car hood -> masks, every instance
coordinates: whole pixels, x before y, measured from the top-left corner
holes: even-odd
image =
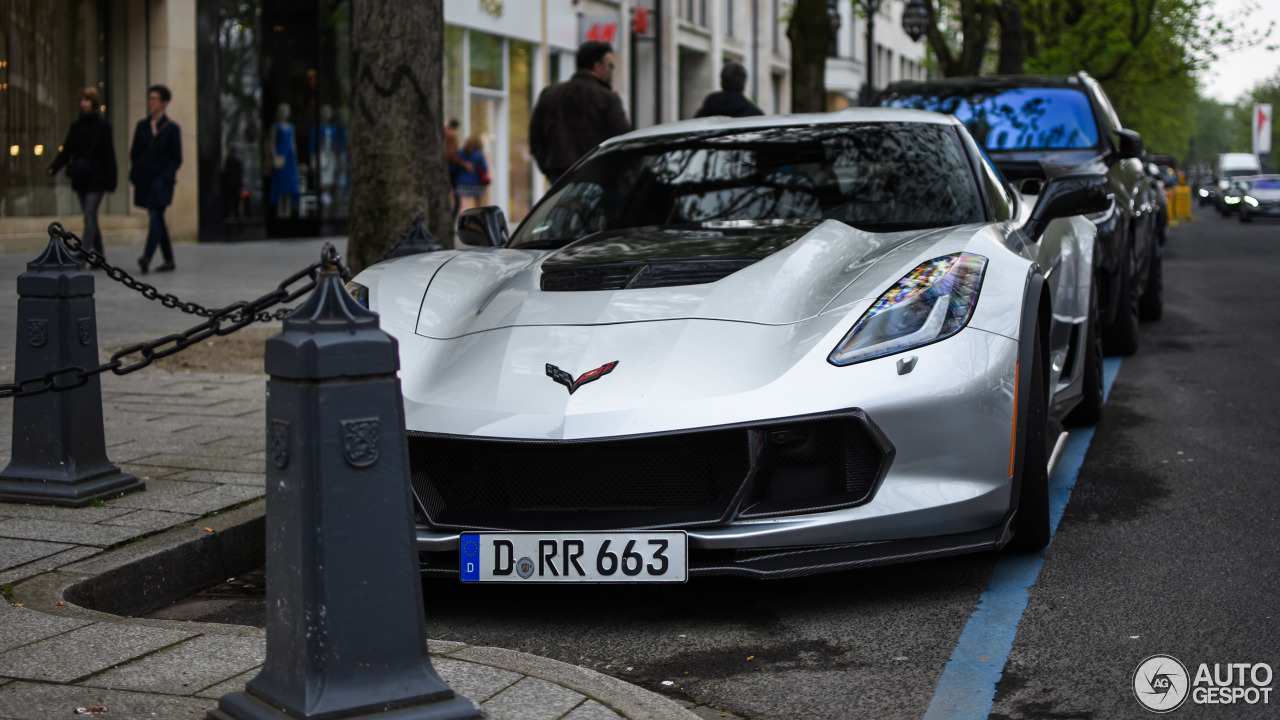
[[[599,233],[556,250],[489,249],[417,256],[371,268],[378,271],[377,308],[386,321],[430,338],[447,339],[503,328],[548,325],[597,325],[683,319],[707,319],[773,325],[792,324],[879,294],[921,259],[962,249],[981,225],[891,233],[869,233],[836,221],[803,224],[762,222],[704,224],[696,227],[635,229],[622,233]]]

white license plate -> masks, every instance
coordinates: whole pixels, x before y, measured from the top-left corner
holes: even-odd
[[[687,580],[687,534],[681,531],[659,532],[593,532],[469,533],[460,535],[460,579],[464,582],[619,583],[660,582],[683,582]]]

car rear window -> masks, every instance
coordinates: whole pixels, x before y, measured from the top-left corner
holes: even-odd
[[[1065,150],[1095,148],[1099,142],[1098,128],[1087,97],[1083,91],[1067,88],[1024,88],[983,90],[979,88],[968,88],[961,92],[951,88],[924,88],[906,88],[881,103],[890,107],[917,109],[952,114],[964,123],[979,144],[990,150]]]
[[[928,123],[881,122],[762,128],[639,139],[614,145],[588,159],[537,206],[513,237],[513,247],[558,247],[595,232],[629,228],[751,221],[817,221],[834,219],[868,231],[883,232],[984,222],[986,213],[967,154],[956,128]]]

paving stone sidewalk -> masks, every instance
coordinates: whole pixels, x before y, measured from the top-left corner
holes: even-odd
[[[146,490],[80,509],[0,503],[0,582],[6,597],[0,604],[0,720],[38,720],[76,716],[77,709],[107,708],[86,717],[201,720],[223,694],[239,690],[257,673],[266,656],[265,631],[252,627],[121,617],[85,607],[67,599],[76,583],[82,584],[106,571],[148,561],[179,543],[235,530],[233,519],[261,517],[264,494],[264,435],[265,375],[179,373],[150,368],[123,377],[101,376],[108,455],[114,464],[145,481]],[[430,641],[434,666],[457,693],[474,701],[494,720],[688,720],[724,717],[708,708],[691,708],[627,682],[572,665],[507,650]],[[182,249],[214,265],[231,255],[264,278],[293,271],[296,254],[268,244]],[[0,362],[11,363],[14,338],[12,280],[29,259],[0,255],[0,286],[7,285],[9,297],[0,302]],[[134,326],[100,345],[148,338],[194,324],[189,317],[166,320],[167,328],[130,319]],[[0,467],[8,466],[11,450],[13,401],[0,399]],[[12,381],[12,366],[0,368],[0,382]],[[231,298],[261,292],[222,290]],[[108,326],[107,314],[99,302],[99,325]],[[308,263],[319,241],[306,241]],[[156,331],[143,335],[138,330],[143,325]],[[98,274],[99,294],[105,280]]]

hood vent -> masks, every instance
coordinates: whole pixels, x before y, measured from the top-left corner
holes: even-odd
[[[757,262],[762,258],[723,258],[644,261],[580,265],[555,268],[544,267],[540,285],[542,291],[563,292],[656,288],[704,284],[715,282]]]

